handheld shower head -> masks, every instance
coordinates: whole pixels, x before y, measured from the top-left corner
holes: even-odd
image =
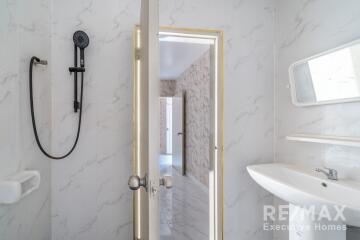
[[[86,48],[89,44],[89,38],[87,34],[83,31],[79,31],[81,30],[77,31],[73,34],[73,40],[75,45],[81,49],[82,49]]]
[[[73,35],[73,42],[74,40],[75,50],[77,46],[80,50],[80,66],[83,67],[84,67],[85,63],[84,58],[84,50],[89,44],[89,38],[87,34],[83,31],[77,30]]]

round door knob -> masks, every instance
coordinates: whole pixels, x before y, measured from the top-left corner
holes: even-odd
[[[172,177],[168,175],[164,175],[160,180],[160,185],[166,187],[164,188],[168,189],[172,188]]]
[[[146,189],[146,178],[142,178],[142,179],[138,176],[132,175],[134,176],[130,176],[128,181],[128,185],[131,190],[137,190],[141,187],[145,187]]]

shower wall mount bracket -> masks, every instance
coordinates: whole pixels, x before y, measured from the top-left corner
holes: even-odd
[[[74,112],[78,112],[77,111],[80,107],[80,103],[77,98],[78,98],[78,86],[77,77],[77,73],[84,73],[85,71],[85,67],[69,67],[69,70],[70,74],[75,73],[74,80],[74,103],[73,101]]]
[[[85,67],[69,67],[69,72],[71,73],[75,72],[76,73],[81,72],[85,72]]]

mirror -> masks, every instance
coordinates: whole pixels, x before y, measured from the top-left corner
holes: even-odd
[[[299,61],[291,65],[289,69],[291,91],[293,103],[297,106],[306,106],[324,104],[347,102],[360,100],[360,40],[356,41],[314,56],[304,60]]]

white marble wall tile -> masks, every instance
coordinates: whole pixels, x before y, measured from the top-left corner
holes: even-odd
[[[360,136],[359,103],[335,104],[300,108],[294,106],[291,102],[290,91],[288,87],[289,82],[288,69],[289,65],[296,61],[360,38],[360,2],[355,0],[345,1],[328,0],[306,1],[293,1],[277,0],[278,9],[276,29],[277,40],[276,40],[278,64],[276,79],[276,161],[285,162],[313,167],[326,166],[338,169],[340,177],[347,177],[360,180],[360,162],[358,158],[360,151],[354,148],[302,143],[289,142],[284,139],[286,135],[297,133],[307,133],[346,136]],[[276,239],[287,239],[286,236],[275,236]]]
[[[59,153],[63,152],[71,145],[76,126],[77,115],[72,112],[73,90],[73,78],[69,76],[67,68],[73,65],[73,50],[72,33],[77,30],[84,30],[90,36],[90,45],[85,51],[86,71],[85,75],[83,124],[80,137],[79,144],[73,154],[66,160],[52,163],[52,240],[61,239],[109,239],[131,239],[132,232],[131,215],[131,193],[127,186],[127,179],[130,173],[131,111],[131,40],[133,27],[139,17],[139,2],[135,1],[61,1],[53,0],[52,27],[52,60],[56,66],[52,70],[53,96],[53,151]]]
[[[160,25],[168,25],[199,28],[212,28],[224,30],[225,50],[225,170],[225,239],[248,239],[257,240],[272,239],[272,233],[262,231],[262,217],[263,205],[272,201],[272,197],[255,184],[250,178],[245,169],[247,165],[273,161],[273,63],[273,54],[274,2],[269,0],[243,1],[232,0],[222,1],[213,0],[207,1],[202,0],[192,1],[177,0],[177,1],[160,0]]]
[[[72,33],[79,28],[89,32],[91,43],[86,52],[87,62],[84,125],[79,146],[72,157],[62,162],[53,162],[52,175],[52,230],[54,239],[100,239],[130,238],[131,230],[130,194],[126,187],[126,180],[130,167],[131,60],[130,53],[132,26],[139,21],[139,1],[54,1],[41,1],[35,2],[13,1],[2,2],[1,24],[7,23],[0,33],[4,42],[0,51],[9,57],[1,61],[0,83],[3,87],[0,93],[1,117],[8,141],[1,145],[2,156],[17,156],[14,162],[1,161],[1,176],[26,167],[39,168],[46,182],[36,195],[30,196],[22,203],[14,207],[0,207],[0,226],[1,236],[12,239],[49,239],[50,229],[48,218],[50,202],[48,194],[50,181],[49,160],[42,157],[34,144],[29,123],[27,87],[26,83],[28,57],[34,54],[50,59],[52,83],[52,106],[47,105],[49,96],[47,77],[50,73],[39,68],[39,97],[36,103],[41,110],[38,115],[42,130],[52,125],[54,131],[52,149],[55,153],[62,153],[71,143],[71,136],[76,126],[76,118],[71,114],[72,80],[66,69],[72,64]],[[262,205],[272,201],[271,195],[262,190],[250,179],[245,170],[246,165],[272,161],[273,153],[273,32],[274,2],[269,0],[188,1],[180,0],[160,1],[161,24],[174,26],[223,29],[225,38],[225,235],[226,239],[271,239],[271,234],[262,231]],[[277,129],[276,160],[314,166],[325,164],[339,169],[341,175],[358,179],[360,166],[357,157],[360,151],[350,148],[288,143],[283,138],[288,134],[299,132],[310,132],[357,136],[360,131],[358,117],[355,113],[359,103],[353,103],[307,108],[295,108],[290,101],[287,71],[288,65],[294,61],[358,38],[360,23],[358,2],[354,0],[345,2],[320,0],[291,2],[278,0],[277,52],[278,56],[276,123]],[[46,23],[50,13],[52,18],[51,31],[51,60],[47,40],[49,28]],[[43,130],[41,134],[46,143],[50,134]],[[53,120],[45,113],[52,109]],[[15,46],[20,46],[17,51],[8,51]],[[15,110],[9,105],[19,105]],[[15,151],[11,146],[19,146]]]
[[[129,192],[126,186],[126,180],[130,172],[131,60],[131,35],[134,24],[139,22],[140,1],[94,0],[77,1],[63,0],[52,0],[52,63],[53,103],[52,110],[54,115],[53,124],[53,150],[58,153],[66,147],[60,144],[66,136],[74,131],[74,123],[59,120],[71,112],[72,90],[72,82],[66,69],[72,62],[72,33],[81,28],[90,35],[90,44],[85,53],[87,69],[86,75],[85,102],[96,107],[89,107],[88,114],[84,116],[84,126],[78,147],[73,156],[64,161],[53,163],[52,168],[53,175],[52,182],[53,239],[81,239],[87,235],[89,240],[107,236],[110,240],[115,238],[130,239],[131,229],[131,205]],[[226,239],[271,239],[271,234],[262,231],[262,204],[269,202],[271,197],[252,182],[245,170],[246,165],[272,161],[273,155],[273,31],[273,19],[274,3],[270,0],[243,1],[233,0],[224,1],[214,0],[208,1],[160,0],[160,24],[183,27],[223,29],[225,38],[225,232]],[[67,193],[61,191],[61,187],[71,175],[81,171]],[[74,214],[82,207],[84,200],[92,202],[91,206],[97,205],[84,215]],[[99,194],[96,189],[103,189],[104,194]],[[99,144],[104,144],[104,150],[100,150]],[[251,216],[250,220],[244,220],[244,216]],[[99,162],[106,165],[95,167]],[[76,193],[78,186],[82,194]],[[92,139],[92,134],[96,136],[96,140]],[[85,230],[79,235],[79,229]],[[87,184],[95,186],[90,188]]]
[[[358,17],[360,4],[356,1],[339,2],[335,1],[300,1],[290,4],[286,1],[279,1],[278,24],[277,30],[278,34],[277,44],[278,50],[277,109],[277,143],[276,152],[278,161],[290,162],[312,166],[330,165],[338,167],[341,175],[345,176],[349,173],[353,178],[359,177],[349,172],[347,168],[356,168],[360,171],[360,163],[357,158],[359,151],[353,148],[286,142],[285,135],[296,133],[307,133],[350,136],[360,136],[360,120],[356,113],[360,103],[335,104],[301,108],[293,106],[288,85],[288,68],[290,64],[298,60],[354,40],[360,37],[360,17]]]
[[[14,146],[16,145],[17,117],[17,110],[13,106],[18,104],[17,98],[18,98],[17,88],[19,80],[19,51],[18,46],[19,42],[18,37],[18,18],[17,3],[14,1],[11,2],[1,1],[0,14],[1,21],[0,22],[0,42],[1,40],[0,49],[3,57],[0,58],[0,82],[1,86],[0,91],[0,114],[1,120],[0,130],[3,136],[0,140],[0,149],[2,156],[0,160],[1,169],[0,172],[0,177],[4,177],[15,171],[19,164],[17,159],[11,160],[16,153]]]
[[[32,130],[30,117],[28,79],[28,72],[30,57],[35,55],[46,59],[50,59],[50,16],[49,1],[45,0],[27,1],[0,1],[0,51],[2,55],[0,62],[0,82],[1,86],[0,95],[1,126],[5,128],[0,130],[1,134],[0,151],[0,179],[21,170],[32,169],[40,171],[42,181],[39,189],[23,199],[19,203],[12,205],[0,205],[0,240],[46,240],[50,238],[50,161],[43,156],[37,148]],[[50,137],[51,100],[50,95],[49,67],[37,67],[34,71],[34,98],[39,134],[45,147],[49,147]]]

